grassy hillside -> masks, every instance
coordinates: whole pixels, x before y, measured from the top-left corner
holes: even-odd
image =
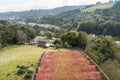
[[[28,70],[30,70],[34,71],[35,69],[36,64],[38,61],[38,60],[43,52],[47,50],[47,51],[49,50],[53,50],[51,49],[45,49],[34,46],[25,45],[21,46],[16,45],[12,46],[9,46],[2,49],[0,49],[0,80],[25,80],[23,79],[25,75],[26,74],[20,75],[18,75],[16,74],[19,68],[16,67],[21,66],[27,66],[28,68]]]
[[[113,5],[116,3],[109,3],[105,4],[102,4],[90,7],[82,10],[84,12],[90,12],[94,11],[98,9],[105,9],[113,7]]]

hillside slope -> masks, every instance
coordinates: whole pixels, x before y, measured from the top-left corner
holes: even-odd
[[[86,8],[80,11],[85,12],[90,12],[94,11],[98,9],[107,9],[113,7],[113,5],[116,3],[104,3],[106,4],[101,4],[90,7]]]
[[[24,11],[20,12],[10,12],[4,13],[0,13],[0,19],[3,19],[14,18],[12,19],[17,18],[24,18],[22,19],[31,18],[37,18],[47,15],[53,15],[68,11],[76,9],[81,9],[85,7],[85,5],[80,5],[82,6],[68,6],[60,7],[52,9],[48,9],[42,10],[43,9],[37,10]]]

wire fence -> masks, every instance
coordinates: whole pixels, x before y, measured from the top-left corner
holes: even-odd
[[[31,80],[36,80],[36,74],[38,70],[38,68],[41,64],[41,62],[42,58],[45,53],[44,51],[43,53],[40,57],[36,66],[36,69],[33,75]]]

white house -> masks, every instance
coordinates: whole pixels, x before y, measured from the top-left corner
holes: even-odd
[[[36,38],[31,40],[30,43],[30,44],[42,47],[47,47],[54,46],[54,40],[47,39],[43,37],[38,37]]]
[[[117,44],[120,44],[120,41],[116,41]]]

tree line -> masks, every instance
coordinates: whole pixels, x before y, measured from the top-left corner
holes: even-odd
[[[33,31],[26,27],[19,25],[13,25],[8,22],[4,21],[0,21],[0,47],[5,47],[6,45],[13,44],[22,44],[26,43],[30,41],[30,39],[34,38],[35,36],[33,32]]]
[[[119,22],[107,21],[103,20],[105,19],[99,19],[98,21],[94,21],[94,20],[82,22],[81,23],[78,29],[78,31],[84,31],[90,34],[103,35],[110,35],[116,37],[114,36],[119,36],[120,34],[120,23]]]

